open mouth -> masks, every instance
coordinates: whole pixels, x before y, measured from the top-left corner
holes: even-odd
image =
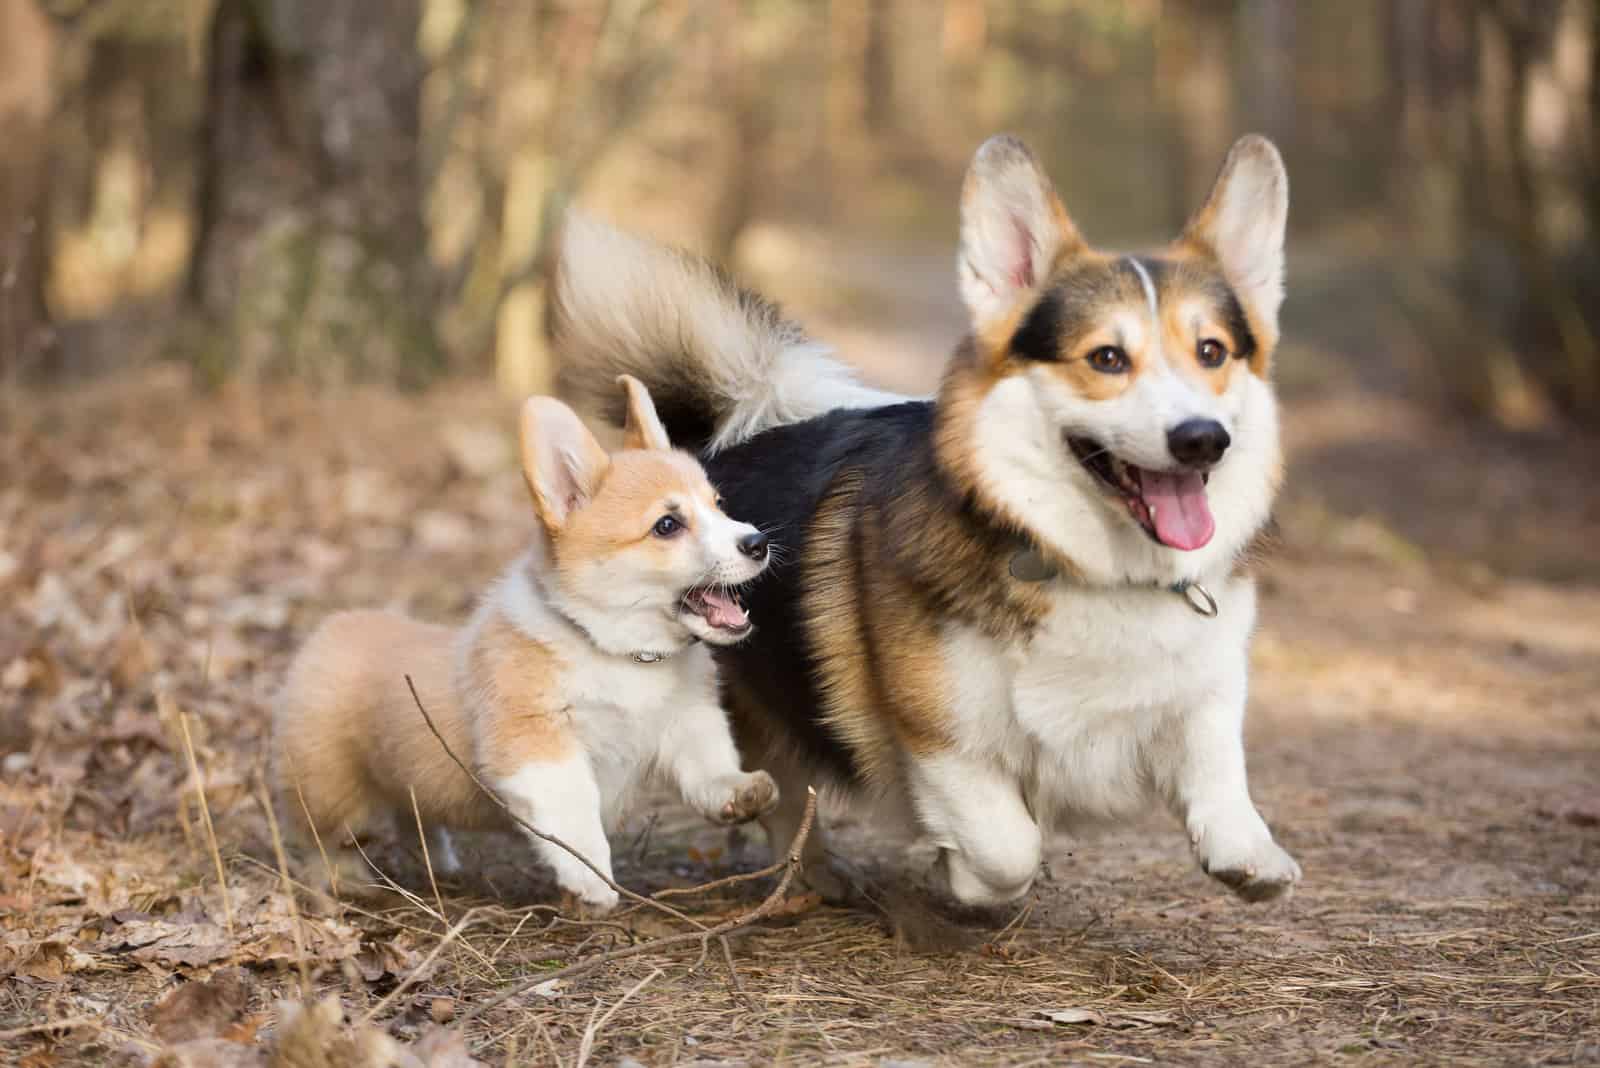
[[[722,586],[708,585],[692,587],[681,598],[680,611],[700,616],[714,630],[725,632],[731,636],[748,631],[751,627],[749,616],[738,594],[734,591]]]
[[[1121,498],[1133,518],[1151,538],[1161,544],[1184,551],[1199,549],[1210,541],[1215,531],[1215,522],[1209,507],[1206,488],[1210,474],[1191,470],[1156,471],[1127,463],[1092,439],[1068,435],[1067,443],[1077,460],[1111,493]]]

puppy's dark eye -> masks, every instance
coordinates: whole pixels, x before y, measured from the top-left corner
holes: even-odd
[[[1220,342],[1214,339],[1204,339],[1197,345],[1197,355],[1201,364],[1209,368],[1219,367],[1226,361],[1228,354],[1226,347]]]
[[[683,525],[678,519],[671,515],[664,515],[653,525],[652,532],[655,536],[663,538],[670,538],[683,529]]]
[[[1100,372],[1110,374],[1120,374],[1128,371],[1132,363],[1126,352],[1118,346],[1103,346],[1090,352],[1086,358],[1090,366]]]

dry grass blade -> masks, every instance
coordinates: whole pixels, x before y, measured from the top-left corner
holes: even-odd
[[[232,905],[226,879],[226,875],[188,723],[186,712],[174,702],[169,694],[164,691],[157,697],[161,718],[175,720],[179,727],[189,772],[199,803],[209,851],[215,870],[224,913],[225,925],[231,939],[235,933]]]
[[[444,917],[446,913],[435,875],[426,833],[422,821],[414,787],[408,787],[414,817],[425,866],[440,917]]]
[[[302,926],[302,921],[295,893],[294,883],[289,873],[286,854],[278,822],[270,797],[264,784],[258,784],[257,798],[266,816],[284,896],[290,913],[291,927],[296,949],[296,964],[300,979],[301,997],[309,997],[311,989],[311,979]]]
[[[483,909],[471,909],[453,926],[448,930],[425,958],[387,995],[363,1015],[361,1023],[366,1024],[375,1019],[407,989],[415,983],[432,966],[444,949],[456,940],[476,919]]]
[[[100,1020],[97,1016],[82,1015],[54,1020],[49,1020],[16,1028],[0,1031],[0,1041],[7,1041],[55,1031],[63,1031],[86,1027],[100,1027]]]
[[[629,989],[602,1015],[597,1019],[592,1015],[580,1042],[575,1068],[583,1068],[587,1064],[592,1053],[595,1040],[598,1034],[622,1007],[645,987],[663,974],[662,969],[656,969]],[[597,1005],[595,1012],[600,1012]]]

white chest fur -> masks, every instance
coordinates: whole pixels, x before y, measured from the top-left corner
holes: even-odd
[[[519,632],[554,652],[560,676],[554,683],[566,710],[567,720],[588,760],[602,800],[606,822],[614,823],[625,810],[637,789],[654,769],[665,739],[680,728],[680,719],[696,710],[716,704],[716,668],[709,649],[698,643],[670,656],[645,662],[599,649],[569,621],[554,612],[527,578],[525,567],[520,564],[509,571],[479,614],[504,612]]]
[[[1242,708],[1249,638],[1256,618],[1254,586],[1248,579],[1233,579],[1209,587],[1220,608],[1215,619],[1199,615],[1178,595],[1163,589],[1126,588],[1098,590],[1059,584],[1050,615],[1026,645],[1004,647],[971,631],[954,631],[946,638],[958,697],[954,710],[963,748],[994,760],[1020,783],[1037,820],[1046,824],[1067,825],[1122,817],[1149,805],[1152,765],[1170,759],[1162,747],[1181,746],[1180,721],[1192,710],[1225,696]]]

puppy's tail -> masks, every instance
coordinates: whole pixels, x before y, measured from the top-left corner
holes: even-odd
[[[646,385],[674,445],[696,451],[725,449],[770,428],[802,421],[838,408],[876,407],[909,399],[865,386],[828,346],[809,337],[773,304],[742,288],[715,266],[697,257],[618,230],[576,211],[568,212],[559,242],[547,324],[560,368],[560,389],[581,408],[620,423],[623,411],[617,375],[631,374]]]

